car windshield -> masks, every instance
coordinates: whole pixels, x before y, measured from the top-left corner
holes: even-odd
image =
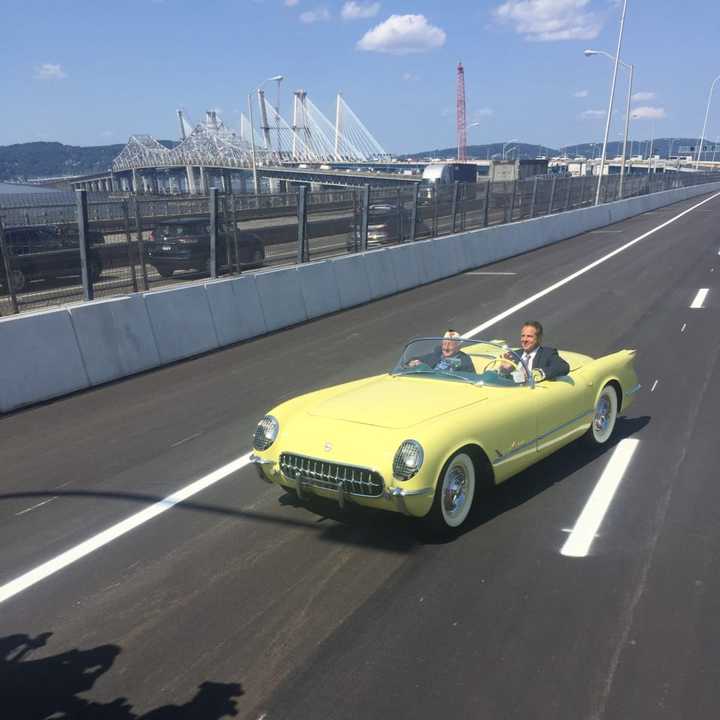
[[[158,228],[158,234],[163,237],[169,238],[200,234],[202,233],[202,225],[182,224],[174,224],[170,225],[163,225]]]
[[[395,376],[414,376],[425,378],[463,382],[486,386],[511,387],[524,385],[528,379],[528,374],[518,354],[507,346],[503,341],[492,340],[488,341],[473,339],[430,337],[413,339],[406,345],[398,362],[390,373]]]

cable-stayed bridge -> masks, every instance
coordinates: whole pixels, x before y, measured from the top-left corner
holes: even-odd
[[[257,90],[257,118],[250,120],[242,113],[238,130],[225,125],[215,110],[208,110],[204,120],[192,127],[182,111],[178,111],[181,141],[170,149],[149,135],[133,135],[113,162],[111,178],[98,178],[94,181],[98,189],[125,190],[139,192],[203,192],[216,179],[226,189],[238,184],[242,190],[248,189],[251,169],[262,178],[289,181],[302,181],[341,185],[397,183],[409,179],[395,174],[380,175],[360,166],[390,161],[389,155],[339,93],[336,99],[335,121],[331,122],[301,89],[294,93],[291,122],[286,121],[261,90]],[[333,169],[333,163],[343,163],[342,171]]]

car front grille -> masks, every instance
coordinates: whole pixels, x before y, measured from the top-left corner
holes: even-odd
[[[383,477],[379,473],[362,467],[327,462],[320,459],[287,453],[280,453],[280,470],[286,478],[291,480],[302,481],[303,485],[307,485],[338,492],[341,486],[345,493],[368,497],[378,497],[382,495],[384,487]]]

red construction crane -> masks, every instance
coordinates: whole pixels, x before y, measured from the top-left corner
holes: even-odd
[[[457,121],[457,157],[458,161],[466,161],[467,136],[466,131],[466,112],[465,93],[464,70],[462,63],[458,61],[457,70],[457,98],[456,111]]]

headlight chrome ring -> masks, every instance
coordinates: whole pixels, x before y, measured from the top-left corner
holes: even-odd
[[[273,443],[277,437],[279,430],[279,424],[276,418],[271,415],[266,415],[259,422],[254,435],[253,442],[253,447],[257,450],[267,450]]]
[[[407,439],[402,442],[395,455],[393,462],[393,475],[397,480],[406,481],[413,477],[420,469],[424,461],[424,452],[422,447],[418,441],[411,439]]]

